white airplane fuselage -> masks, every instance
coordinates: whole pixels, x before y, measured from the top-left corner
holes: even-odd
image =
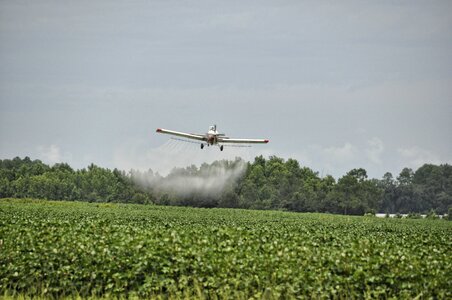
[[[206,142],[211,145],[214,145],[218,143],[218,136],[219,134],[217,130],[216,131],[216,126],[214,125],[215,126],[211,126],[209,130],[206,134]]]

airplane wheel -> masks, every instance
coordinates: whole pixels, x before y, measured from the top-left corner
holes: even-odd
[[[223,151],[223,145],[220,146],[220,151]]]
[[[204,144],[201,144],[201,149],[205,148],[204,147]]]

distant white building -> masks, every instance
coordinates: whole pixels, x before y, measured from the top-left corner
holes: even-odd
[[[380,218],[384,218],[388,215],[390,218],[394,218],[398,215],[396,214],[388,214],[382,213],[379,213],[375,214],[375,216]],[[409,215],[407,214],[398,214],[402,216],[402,218],[405,218]],[[442,219],[444,216],[448,216],[446,215],[438,215],[436,216]],[[427,218],[425,217],[428,215],[424,214],[419,215],[423,218]]]

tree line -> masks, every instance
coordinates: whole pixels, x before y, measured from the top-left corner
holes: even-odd
[[[443,214],[452,208],[452,166],[447,164],[441,165],[426,164],[415,171],[406,167],[395,177],[390,173],[386,173],[382,179],[369,179],[366,170],[362,168],[353,169],[337,180],[329,175],[322,177],[310,168],[302,166],[294,159],[285,160],[275,156],[267,158],[258,155],[253,162],[245,162],[239,158],[234,161],[218,161],[198,167],[176,168],[164,177],[152,171],[142,172],[134,170],[127,172],[116,169],[111,170],[91,164],[87,168],[75,170],[65,163],[60,163],[50,166],[39,160],[32,160],[28,157],[0,160],[0,198],[10,197],[21,198],[27,197],[54,200],[71,200],[97,202],[112,202],[209,207],[223,207],[253,209],[272,209],[302,212],[322,212],[357,215],[376,212],[393,213],[425,213],[432,212]]]

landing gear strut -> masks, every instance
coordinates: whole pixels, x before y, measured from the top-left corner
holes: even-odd
[[[220,151],[223,151],[223,145],[220,145]]]
[[[204,144],[202,144],[200,146],[202,150],[204,148]]]

